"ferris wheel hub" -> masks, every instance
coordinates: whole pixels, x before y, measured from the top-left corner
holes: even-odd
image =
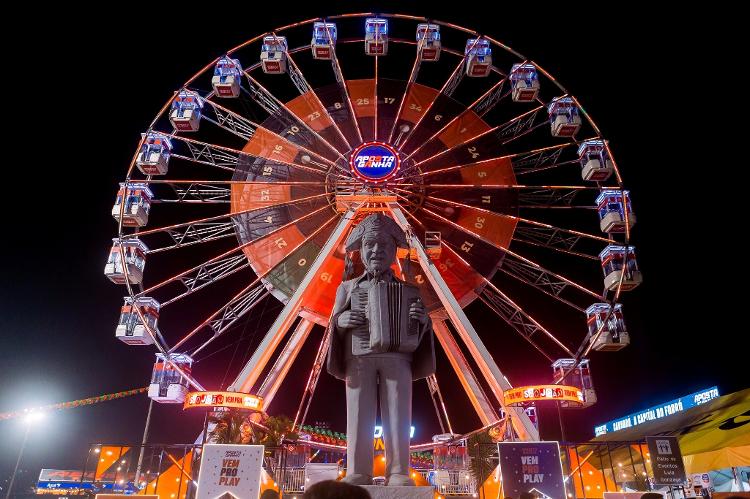
[[[378,141],[370,141],[363,143],[354,149],[350,156],[350,167],[354,176],[362,180],[369,182],[383,182],[392,177],[398,172],[401,162],[398,151],[392,146],[386,143]]]

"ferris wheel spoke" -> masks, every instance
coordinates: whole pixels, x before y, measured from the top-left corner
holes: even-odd
[[[227,131],[240,138],[248,141],[256,131],[259,126],[250,120],[226,108],[217,104],[210,100],[203,101],[210,106],[204,109],[204,113],[201,118],[207,121],[226,131]]]
[[[235,225],[231,222],[205,222],[189,224],[184,230],[165,230],[174,242],[171,245],[157,248],[150,248],[145,255],[150,255],[181,248],[207,243],[226,238],[235,236]],[[141,236],[137,232],[134,236]]]
[[[194,267],[158,283],[141,292],[136,296],[150,296],[155,291],[171,283],[180,282],[186,287],[187,291],[163,303],[162,307],[187,296],[223,278],[249,266],[246,256],[242,252],[245,248],[268,239],[299,222],[320,213],[328,208],[327,204],[317,209],[305,214],[258,237],[243,243]]]
[[[240,271],[250,268],[250,264],[243,254],[229,256],[200,265],[192,271],[185,274],[176,279],[186,288],[184,292],[166,301],[161,304],[162,308],[195,293],[204,288]]]
[[[260,291],[253,291],[259,286],[267,293],[265,286],[261,280],[267,276],[286,259],[283,258],[270,266],[258,276],[252,284],[247,287],[226,304],[217,310],[180,340],[170,351],[175,350],[207,326],[213,330],[213,336],[196,350],[193,355],[197,353],[218,337],[258,303],[247,298],[252,296],[256,301]],[[338,217],[335,215],[313,232],[297,244],[285,254],[292,255],[315,237],[333,222]],[[283,228],[279,228],[271,233],[266,234],[262,239],[273,235]],[[242,308],[237,308],[239,303]]]
[[[567,237],[573,239],[577,242],[581,238],[586,238],[601,243],[608,244],[612,241],[605,237],[570,229],[561,228],[554,225],[527,218],[496,212],[475,206],[455,201],[433,196],[427,196],[425,201],[435,201],[462,208],[466,208],[474,212],[485,214],[491,216],[502,217],[541,230],[536,233],[536,237],[543,238],[543,237],[558,238]]]
[[[566,355],[572,356],[571,350],[537,321],[497,288],[493,285],[488,285],[479,295],[480,300],[491,310],[539,352],[550,361],[553,361],[555,357],[547,353],[535,340],[534,335],[543,334],[553,341]]]
[[[211,217],[207,217],[162,227],[139,231],[132,234],[122,236],[121,240],[133,239],[164,232],[170,235],[178,247],[181,243],[184,246],[190,244],[195,240],[201,239],[197,233],[204,227],[208,227],[222,225],[228,225],[233,227],[231,220],[234,217],[258,211],[264,211],[270,208],[275,208],[298,203],[302,203],[326,197],[329,193],[322,193],[309,196],[267,204],[259,207],[257,206]],[[146,253],[148,254],[164,250],[160,248],[155,249],[151,249]],[[277,182],[269,182],[270,186]],[[316,182],[315,185],[323,185]],[[222,220],[229,220],[223,223]]]
[[[120,238],[124,240],[131,239],[142,239],[144,235],[160,232],[165,232],[171,237],[173,244],[156,248],[151,247],[145,254],[148,255],[211,242],[229,237],[235,237],[237,225],[235,217],[250,214],[256,214],[255,220],[249,220],[245,222],[265,223],[270,209],[307,202],[314,206],[313,200],[328,197],[328,192],[277,203],[268,204],[217,216],[142,232],[138,232]],[[216,221],[226,219],[229,221]]]
[[[275,153],[278,149],[269,146],[252,150],[257,150],[257,154],[201,141],[173,134],[165,134],[172,143],[174,148],[171,156],[183,160],[216,168],[235,173],[240,163],[245,158],[253,158],[259,160],[266,160],[285,165],[300,170],[320,175],[325,175],[328,166],[311,160],[313,158],[302,156],[297,160],[297,155],[286,157]],[[319,167],[307,166],[310,164],[317,164]],[[277,144],[283,149],[284,145]],[[308,164],[304,164],[306,159]]]
[[[241,151],[234,149],[204,142],[174,134],[162,134],[169,139],[173,146],[171,156],[192,162],[214,167],[234,173],[238,164]]]
[[[487,178],[487,170],[481,170],[483,166],[491,168],[503,160],[510,160],[514,174],[518,175],[540,171],[571,163],[577,163],[578,159],[563,162],[559,162],[562,152],[566,149],[577,144],[565,143],[517,153],[507,154],[465,163],[434,169],[423,169],[421,173],[422,177],[458,172],[463,174],[465,170],[478,170],[476,178]],[[404,180],[405,175],[394,178],[394,181]]]
[[[539,344],[532,339],[535,334],[541,333],[551,340],[568,355],[572,354],[569,348],[537,320],[498,288],[488,279],[482,275],[484,288],[480,296],[485,304],[525,339],[531,343],[543,355],[548,358],[550,357]],[[447,247],[453,256],[467,264],[466,260],[453,248]]]
[[[191,353],[191,357],[194,357],[251,310],[265,299],[270,293],[260,279],[258,278],[232,298],[227,304],[214,312],[203,322],[180,340],[169,352],[175,351],[182,346],[196,334],[207,327],[214,333],[208,339]]]
[[[378,139],[378,107],[379,109],[378,100],[378,80],[379,82],[378,68],[379,56],[375,54],[374,59],[374,102],[373,100],[374,108],[374,140],[377,141]],[[376,37],[377,35],[377,28],[376,30]]]
[[[258,142],[259,149],[267,154],[262,156],[273,161],[287,161],[299,164],[295,159],[303,154],[307,155],[319,164],[323,163],[330,167],[336,167],[333,162],[306,148],[291,142],[277,133],[253,122],[210,100],[206,100],[206,102],[214,112],[216,120],[209,118],[206,113],[204,117],[221,128],[227,130],[244,139],[249,141],[248,145],[252,145],[254,140]],[[243,150],[248,149],[247,145]]]
[[[574,248],[580,240],[580,236],[572,235],[555,228],[531,227],[517,227],[515,232],[513,241],[565,254],[595,261],[601,261],[597,255],[574,250]]]
[[[568,354],[573,355],[566,346],[529,314],[495,286],[490,280],[483,276],[480,276],[485,289],[490,289],[491,293],[490,297],[498,308],[492,307],[495,312],[515,330],[524,337],[527,341],[531,341],[533,335],[538,332],[541,332],[553,341]],[[471,268],[470,263],[465,260],[462,256],[449,245],[444,245],[444,249],[451,253],[452,257],[461,262],[466,266]],[[405,213],[420,226],[426,229],[425,224],[414,215],[408,211]],[[534,344],[535,348],[541,352],[545,357],[549,357],[540,346]]]
[[[193,204],[202,204],[231,203],[231,189],[233,185],[261,187],[265,186],[274,187],[285,186],[324,187],[326,182],[310,182],[276,181],[272,182],[236,181],[188,180],[149,180],[149,185],[163,184],[171,187],[174,195],[170,197],[158,197],[151,200],[155,204],[161,203],[170,204],[174,203]]]
[[[244,71],[249,87],[246,91],[254,101],[264,109],[271,116],[284,123],[288,134],[302,133],[293,131],[295,124],[302,126],[307,132],[324,145],[337,157],[345,161],[346,159],[342,154],[340,150],[333,145],[309,125],[305,121],[302,117],[298,116],[288,108],[289,107],[278,99],[268,90],[250,75],[249,71]]]
[[[573,204],[578,193],[594,189],[598,191],[599,187],[569,186],[543,186],[496,184],[462,185],[450,184],[401,184],[405,187],[445,190],[447,192],[457,192],[472,190],[492,192],[499,190],[518,190],[518,207],[522,209],[575,209],[596,210],[597,206],[591,205]],[[602,189],[619,190],[617,187]]]
[[[596,206],[592,205],[578,205],[574,204],[575,199],[579,193],[585,190],[569,186],[540,186],[536,188],[527,189],[519,193],[518,199],[519,203],[519,208],[524,209],[581,209],[596,210]]]
[[[333,42],[327,27],[326,26],[330,48],[332,69],[341,94],[346,102],[348,111],[355,128],[359,143],[363,142],[362,132],[353,106],[350,92],[346,81],[343,74]],[[351,148],[351,143],[347,141],[350,146]]]
[[[211,181],[207,182],[191,181],[184,184],[182,183],[168,183],[174,192],[174,197],[158,197],[153,199],[152,203],[156,204],[161,203],[170,204],[174,203],[191,204],[191,203],[204,204],[231,203],[231,190],[228,185]]]
[[[515,154],[512,163],[513,169],[516,176],[537,173],[569,165],[575,164],[580,166],[580,159],[576,156],[570,159],[562,160],[562,155],[566,150],[575,149],[578,145],[576,142],[572,141],[554,146],[537,149]]]
[[[534,288],[581,312],[583,312],[583,308],[561,296],[562,292],[570,287],[580,292],[590,295],[599,300],[603,299],[602,295],[590,290],[584,286],[545,268],[541,265],[513,251],[508,247],[498,244],[496,240],[471,230],[421,205],[420,209],[432,217],[478,240],[490,245],[504,253],[503,265],[500,270]],[[473,245],[465,244],[460,248],[470,255]],[[408,203],[414,205],[411,201],[400,195],[396,195]],[[452,244],[444,239],[443,244]]]
[[[439,91],[433,98],[412,128],[406,134],[403,140],[400,144],[395,144],[399,150],[403,150],[415,132],[419,127],[430,112],[440,96],[443,95],[450,98],[462,80],[464,75],[463,69],[466,62],[465,54],[460,60],[456,67]],[[481,37],[477,37],[470,49],[474,47]]]
[[[348,140],[319,97],[316,90],[310,86],[301,70],[294,60],[291,54],[296,51],[291,51],[285,47],[284,50],[288,65],[287,72],[292,82],[299,92],[301,96],[308,96],[312,98],[314,102],[311,108],[312,113],[308,117],[311,121],[315,119],[319,119],[321,115],[325,115],[326,121],[326,125],[331,125],[345,146],[352,147]],[[272,32],[271,35],[276,39],[276,34]]]
[[[326,115],[327,119],[333,126],[342,143],[352,148],[352,146],[338,124],[333,118],[326,107],[321,100],[315,89],[310,86],[302,72],[295,62],[287,49],[286,53],[289,64],[288,73],[293,83],[302,96],[308,95],[313,97],[317,108],[316,111],[321,112]]]
[[[472,113],[482,116],[488,112],[501,100],[511,92],[509,91],[503,93],[503,87],[507,78],[503,78],[476,100],[465,110],[452,119],[436,132],[420,144],[417,148],[407,155],[406,160],[410,159],[414,156],[426,145],[430,143],[453,126],[460,123],[462,118]]]
[[[421,59],[420,55],[422,46],[424,42],[424,38],[421,38],[417,44],[415,58],[405,90],[401,97],[398,109],[388,136],[388,143],[393,143],[393,136],[398,123],[401,118],[406,98],[417,78],[421,64]],[[401,139],[397,137],[397,142]]]
[[[418,162],[414,166],[415,168],[428,162],[452,153],[458,149],[469,144],[473,141],[490,136],[494,136],[500,141],[499,145],[503,145],[510,141],[527,133],[531,127],[533,127],[537,116],[543,108],[543,106],[539,106],[531,110],[521,114],[502,124],[468,137],[459,143],[455,145]]]

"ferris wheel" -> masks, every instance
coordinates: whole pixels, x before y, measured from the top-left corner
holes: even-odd
[[[127,289],[116,337],[130,345],[154,345],[158,351],[148,396],[157,402],[182,403],[189,390],[205,391],[199,370],[192,370],[193,359],[267,299],[281,300],[285,306],[229,389],[258,396],[267,411],[314,325],[327,326],[337,287],[346,274],[362,269],[355,253],[348,268],[343,241],[356,223],[374,210],[392,216],[405,231],[411,247],[398,255],[396,274],[419,287],[434,324],[435,335],[483,425],[492,425],[508,414],[515,434],[522,439],[538,439],[538,431],[524,410],[507,405],[504,394],[512,387],[463,309],[478,299],[529,344],[529,355],[542,355],[550,361],[552,383],[577,386],[581,391],[580,407],[597,401],[588,365],[590,351],[619,350],[630,342],[618,297],[642,282],[629,234],[636,219],[609,144],[577,99],[538,64],[492,38],[454,24],[409,15],[361,13],[306,20],[261,34],[226,52],[191,77],[162,108],[142,136],[111,211],[119,229],[105,267],[107,277]],[[165,330],[158,317],[194,297],[211,296],[199,322]],[[562,306],[579,317],[578,335],[563,334],[527,307],[529,295],[537,307]],[[329,335],[322,336],[294,422],[303,424],[324,362]],[[427,383],[433,397],[442,398],[434,375]],[[448,413],[435,404],[442,427]],[[524,297],[513,296],[520,286]]]

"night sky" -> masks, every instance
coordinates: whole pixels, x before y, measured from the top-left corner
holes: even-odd
[[[90,17],[94,12],[49,12],[14,42],[13,58],[5,64],[15,88],[5,96],[6,149],[0,299],[0,412],[146,386],[154,354],[149,347],[128,347],[113,337],[124,290],[103,277],[103,266],[117,228],[109,212],[141,133],[176,88],[218,54],[265,30],[318,15],[378,10],[430,16],[485,32],[538,62],[575,94],[611,143],[638,217],[633,237],[645,283],[622,299],[632,344],[619,353],[595,353],[590,357],[599,403],[586,411],[568,411],[564,415],[568,440],[590,439],[595,424],[716,384],[722,395],[748,386],[746,342],[742,297],[729,291],[743,250],[733,249],[741,234],[742,211],[736,211],[735,171],[741,167],[740,156],[728,149],[731,139],[722,109],[741,106],[739,99],[721,91],[710,95],[712,85],[736,82],[731,76],[715,78],[716,54],[690,31],[669,18],[632,11],[611,18],[590,10],[549,12],[532,18],[509,10],[493,18],[484,12],[458,12],[458,6],[422,9],[348,2],[347,6],[226,12],[211,6],[205,14],[146,6],[111,17]],[[145,396],[52,413],[29,439],[21,483],[35,479],[39,468],[80,469],[90,442],[131,443],[140,441],[148,400]],[[466,311],[513,384],[545,382],[551,374],[546,361],[476,302]],[[218,387],[227,372],[230,381],[281,307],[273,298],[206,352],[212,355],[195,365],[196,375]],[[156,405],[150,442],[192,442],[202,425],[202,415],[171,406]],[[308,421],[329,421],[334,430],[345,430],[342,383],[323,373]],[[293,415],[322,329],[317,328],[275,401],[275,411]],[[469,404],[441,352],[439,377],[455,428],[465,432],[478,426]],[[12,471],[22,436],[21,421],[0,421],[0,485]],[[423,442],[439,430],[422,381],[415,389],[415,440]],[[541,408],[542,437],[560,438],[555,410]],[[584,335],[583,324],[572,326],[547,313],[546,323]],[[57,14],[73,19],[58,23]]]

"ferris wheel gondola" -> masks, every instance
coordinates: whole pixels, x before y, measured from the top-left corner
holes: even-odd
[[[341,241],[364,214],[378,210],[391,215],[406,231],[412,248],[400,254],[394,272],[419,288],[434,322],[436,335],[482,424],[499,422],[501,410],[510,415],[516,436],[527,439],[539,434],[523,410],[506,406],[502,395],[511,385],[463,309],[478,299],[552,364],[554,383],[578,379],[589,406],[596,398],[587,357],[591,351],[617,350],[629,342],[618,299],[642,281],[629,235],[636,218],[608,143],[576,99],[540,66],[492,38],[452,24],[397,14],[352,14],[304,21],[262,34],[223,54],[190,79],[155,118],[141,140],[112,212],[120,227],[105,272],[112,281],[124,285],[137,321],[143,344],[153,343],[158,349],[154,401],[179,402],[190,386],[199,387],[192,360],[271,295],[286,305],[231,388],[262,395],[267,409],[315,324],[327,326],[337,286],[344,274],[362,268],[355,253],[347,255]],[[224,304],[206,312],[203,320],[178,332],[155,324],[154,311],[163,316],[209,287]],[[513,295],[519,285],[540,299],[580,315],[579,335],[537,318],[526,297]],[[327,337],[322,335],[295,423],[302,425],[321,370]],[[160,271],[175,253],[197,255],[176,274]],[[422,78],[422,60],[443,71],[446,79]],[[401,62],[388,65],[399,57],[414,60],[407,74]],[[148,298],[159,307],[136,306]],[[466,45],[451,47],[457,35]],[[344,69],[358,77],[346,79]]]

